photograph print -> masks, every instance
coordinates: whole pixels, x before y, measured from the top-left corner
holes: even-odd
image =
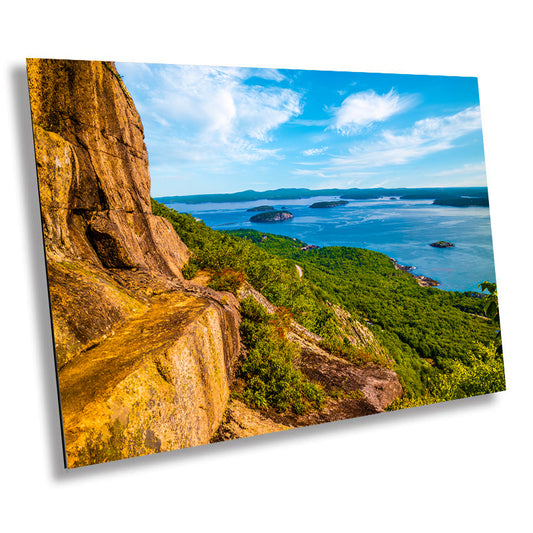
[[[477,78],[463,77],[41,59],[26,60],[66,467],[72,468],[503,391],[505,382]]]

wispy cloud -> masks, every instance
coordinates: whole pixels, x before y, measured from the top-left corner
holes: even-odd
[[[279,70],[270,68],[254,68],[252,76],[248,75],[247,77],[251,77],[253,76],[261,78],[278,82],[285,80],[286,78]],[[246,69],[249,73],[253,71],[250,69]]]
[[[313,148],[305,150],[301,153],[305,156],[314,156],[322,154],[328,149],[327,145],[326,147]]]
[[[440,171],[432,174],[432,176],[436,177],[459,176],[464,176],[473,174],[484,173],[486,169],[485,167],[485,163],[481,163],[479,164],[465,164],[458,167],[453,168]]]
[[[390,165],[401,165],[423,157],[427,155],[452,148],[456,140],[481,128],[481,122],[479,106],[468,108],[451,116],[422,119],[416,122],[413,127],[401,133],[394,133],[388,130],[384,131],[377,140],[356,145],[351,148],[349,155],[332,158],[330,164],[341,167],[362,168],[372,168]]]
[[[292,170],[292,174],[298,176],[320,177],[329,179],[334,178],[340,178],[344,179],[351,178],[361,178],[374,176],[377,173],[370,171],[344,171],[334,168],[306,169],[298,168]]]
[[[400,95],[392,89],[387,93],[381,95],[372,90],[363,91],[351,94],[343,101],[340,107],[334,110],[334,116],[331,122],[330,128],[334,129],[345,135],[358,133],[363,129],[377,122],[383,122],[392,116],[406,110],[414,105],[416,98],[412,95]]]
[[[174,138],[176,151],[168,157],[182,156],[189,159],[187,151],[199,157],[208,154],[207,161],[215,156],[234,161],[256,161],[263,158],[279,155],[277,150],[269,150],[263,145],[272,139],[273,132],[280,126],[302,112],[301,96],[298,92],[277,86],[269,87],[244,82],[252,77],[278,81],[284,80],[284,75],[273,69],[258,69],[153,65],[130,64],[122,66],[128,84],[143,83],[145,99],[137,103],[144,122],[154,121],[166,131],[165,144],[169,137]]]

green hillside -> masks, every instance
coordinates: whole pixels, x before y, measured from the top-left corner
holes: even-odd
[[[312,331],[324,337],[333,349],[342,350],[337,343],[342,336],[335,316],[327,302],[338,304],[367,325],[395,362],[395,369],[402,381],[406,395],[400,407],[457,398],[504,389],[503,361],[496,351],[497,328],[483,313],[484,297],[478,293],[460,293],[419,286],[413,276],[396,268],[387,256],[374,251],[345,247],[329,247],[310,250],[301,250],[306,244],[295,239],[249,230],[217,232],[189,215],[181,214],[153,201],[153,212],[169,219],[180,236],[195,254],[185,271],[192,275],[197,268],[210,270],[215,274],[214,281],[228,279],[228,269],[241,275],[275,304],[289,309],[296,320]],[[303,278],[299,277],[296,265],[303,269]]]

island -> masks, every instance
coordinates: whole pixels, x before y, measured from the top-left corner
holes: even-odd
[[[271,211],[275,210],[273,206],[266,205],[262,205],[260,206],[259,206],[247,209],[248,212],[256,212]]]
[[[438,205],[458,207],[469,207],[473,206],[484,207],[489,207],[489,202],[488,197],[452,197],[448,198],[444,197],[442,198],[438,198],[433,201],[433,205]]]
[[[436,241],[438,242],[431,243],[430,246],[438,248],[450,248],[454,247],[454,244],[450,242],[446,241]]]
[[[250,222],[268,223],[275,222],[279,222],[294,218],[294,215],[288,211],[267,211],[269,212],[260,213],[251,217]]]
[[[331,208],[348,204],[350,202],[343,200],[339,200],[337,201],[325,201],[313,203],[310,207],[311,208]]]

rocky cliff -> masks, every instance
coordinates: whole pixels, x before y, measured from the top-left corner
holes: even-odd
[[[379,412],[403,393],[395,372],[382,365],[357,365],[324,350],[324,340],[292,320],[287,338],[299,348],[294,366],[326,392],[324,408],[301,414],[253,409],[236,399],[229,401],[230,388],[239,393],[239,379],[233,380],[240,352],[239,301],[251,296],[271,315],[280,310],[246,282],[236,296],[207,288],[210,274],[203,272],[190,282],[183,279],[181,269],[191,254],[167,220],[151,214],[149,164],[141,121],[130,96],[112,62],[27,60],[40,198],[66,450],[67,466],[77,466],[247,436]],[[332,306],[346,338],[352,345],[380,349],[368,330],[337,306]],[[279,211],[285,217],[293,217],[287,211]]]
[[[99,462],[103,456],[116,458],[207,443],[218,425],[227,402],[233,363],[239,352],[238,313],[236,299],[183,282],[181,270],[190,253],[166,219],[152,215],[150,204],[150,177],[141,121],[131,98],[112,63],[30,59],[27,64],[42,217],[68,466]]]

